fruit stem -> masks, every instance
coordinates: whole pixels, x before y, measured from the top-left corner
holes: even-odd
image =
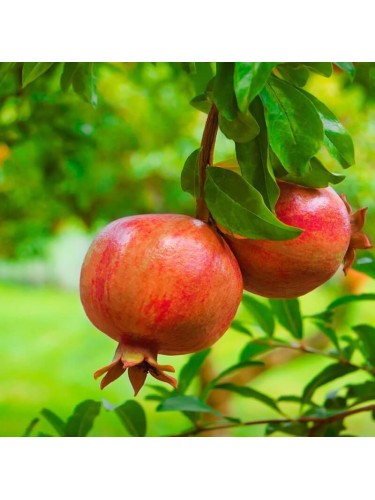
[[[207,118],[202,137],[198,168],[199,168],[199,178],[200,190],[196,205],[196,217],[204,222],[208,222],[210,214],[204,198],[204,187],[206,176],[206,170],[207,166],[212,165],[213,161],[215,143],[218,129],[218,111],[214,103],[212,105]]]

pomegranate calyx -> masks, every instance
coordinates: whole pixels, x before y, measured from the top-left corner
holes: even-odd
[[[128,376],[134,390],[134,396],[136,396],[144,384],[148,373],[158,380],[168,383],[177,389],[177,380],[163,372],[175,372],[174,368],[170,365],[162,365],[158,364],[156,359],[157,355],[152,354],[146,349],[135,347],[130,347],[120,342],[117,348],[112,362],[94,373],[94,378],[97,379],[105,373],[100,385],[102,389],[122,375],[128,368]]]
[[[343,269],[345,276],[351,267],[355,260],[356,254],[356,249],[367,249],[372,248],[373,245],[365,233],[361,231],[364,225],[366,216],[367,207],[360,209],[353,213],[352,208],[349,203],[348,203],[344,194],[340,194],[341,197],[345,205],[350,216],[351,232],[351,236],[349,246],[343,260],[344,265]]]

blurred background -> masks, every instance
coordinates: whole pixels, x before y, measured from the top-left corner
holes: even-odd
[[[180,175],[185,159],[199,145],[206,115],[193,108],[188,102],[203,89],[205,67],[197,66],[197,75],[188,75],[179,64],[156,63],[96,63],[98,102],[96,109],[84,102],[73,91],[61,92],[59,83],[62,68],[56,64],[43,76],[21,91],[17,68],[0,83],[0,333],[0,436],[20,436],[42,408],[50,408],[64,418],[70,414],[74,406],[84,399],[106,400],[115,406],[132,397],[129,382],[123,377],[102,392],[92,373],[111,360],[116,346],[114,342],[96,330],[85,317],[79,300],[78,285],[81,262],[93,237],[109,221],[131,214],[175,212],[194,215],[194,200],[180,189]],[[365,230],[375,241],[375,157],[374,148],[375,126],[375,63],[358,63],[356,76],[353,82],[343,73],[336,71],[330,79],[313,75],[306,86],[337,115],[353,137],[356,153],[356,165],[345,172],[347,179],[335,188],[339,193],[345,193],[353,208],[369,206]],[[307,355],[291,359],[262,372],[252,380],[252,386],[271,395],[300,394],[312,375],[328,363],[326,359]],[[344,293],[375,292],[374,280],[354,271],[345,280],[340,270],[326,285],[301,298],[302,313],[307,314],[319,312],[331,301]],[[155,402],[143,400],[148,393],[147,386],[138,397],[149,415],[148,436],[173,434],[190,426],[188,420],[180,413],[155,413]],[[221,369],[234,362],[247,339],[230,330],[214,347],[211,357],[212,370]],[[375,324],[375,311],[370,301],[351,304],[342,318],[341,335],[357,322]],[[259,403],[232,397],[230,413],[251,419],[275,417],[272,410]],[[126,432],[114,413],[102,411],[90,435],[99,436],[123,436]],[[375,436],[375,427],[369,416],[359,415],[350,419],[349,432],[360,435]],[[219,133],[214,160],[221,161],[234,157],[233,143]],[[233,430],[232,435],[263,435],[264,429],[260,427]],[[332,171],[343,173],[338,164],[322,151],[321,156]],[[178,369],[187,361],[185,355],[166,360]],[[362,381],[363,375],[356,373],[347,376],[345,380]],[[246,320],[248,313],[240,307],[238,315]],[[322,397],[330,389],[328,385],[320,390]],[[42,423],[45,432],[50,432],[49,423]]]

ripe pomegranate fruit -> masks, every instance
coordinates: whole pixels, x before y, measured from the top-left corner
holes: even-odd
[[[212,345],[225,333],[234,317],[242,297],[243,285],[240,269],[236,260],[224,239],[208,225],[189,216],[169,214],[131,216],[119,219],[106,226],[93,241],[83,262],[80,280],[81,301],[88,318],[100,330],[118,342],[113,362],[93,374],[97,378],[106,373],[101,383],[102,388],[116,379],[127,370],[136,395],[144,383],[147,373],[176,387],[176,380],[163,372],[174,372],[173,366],[157,364],[157,353],[172,355],[196,352]]]
[[[323,188],[308,188],[278,180],[280,195],[275,207],[276,216],[286,224],[303,229],[303,233],[294,239],[286,241],[276,241],[247,239],[230,235],[224,235],[238,261],[242,272],[245,289],[253,293],[270,298],[292,298],[306,294],[331,278],[343,260],[345,274],[355,259],[355,249],[364,249],[372,246],[366,235],[361,232],[365,219],[366,208],[353,213],[343,194],[341,198],[331,187]]]

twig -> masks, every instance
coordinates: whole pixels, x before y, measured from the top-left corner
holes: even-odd
[[[215,431],[223,429],[229,429],[239,427],[244,427],[257,425],[272,424],[295,423],[307,423],[312,422],[320,426],[324,424],[328,425],[329,424],[336,421],[343,420],[348,417],[362,412],[375,411],[375,404],[372,404],[358,408],[341,412],[325,417],[303,416],[293,419],[283,418],[285,419],[267,419],[244,422],[235,423],[216,426],[198,427],[182,433],[168,437],[181,437],[196,436],[204,432]]]
[[[331,353],[319,350],[301,343],[293,342],[295,343],[285,343],[279,342],[272,340],[253,339],[253,342],[256,343],[276,348],[283,348],[295,350],[310,354],[314,354],[319,355],[333,359],[344,365],[357,369],[366,371],[375,377],[375,370],[369,367],[364,365],[362,366],[354,364],[349,361],[341,356],[337,356]]]
[[[201,146],[201,150],[199,158],[199,174],[200,192],[198,200],[197,198],[196,211],[196,217],[204,222],[208,222],[209,218],[209,212],[204,197],[204,187],[206,175],[206,169],[207,165],[212,165],[214,149],[218,127],[218,111],[215,105],[212,103],[206,122],[202,138]]]

